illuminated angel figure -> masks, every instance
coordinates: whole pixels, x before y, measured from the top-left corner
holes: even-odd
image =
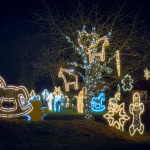
[[[130,135],[133,136],[137,130],[140,134],[143,134],[144,130],[144,126],[141,122],[141,114],[144,110],[144,104],[142,103],[140,103],[140,95],[137,91],[135,94],[134,92],[133,98],[133,102],[134,103],[130,104],[129,110],[130,112],[133,116],[132,124],[129,128]]]
[[[83,99],[86,99],[87,90],[86,87],[83,87],[81,91],[80,91],[78,96],[74,96],[76,99],[77,97],[77,109],[79,113],[83,113],[83,108],[84,106]]]
[[[134,87],[132,86],[133,80],[130,75],[127,74],[124,78],[124,80],[123,78],[121,82],[123,85],[122,87],[124,91],[129,91]]]
[[[69,85],[72,85],[73,84],[75,89],[77,90],[78,88],[78,76],[72,73],[68,70],[66,69],[60,68],[60,70],[58,76],[62,78],[63,78],[65,85],[65,90],[68,91],[69,91]]]
[[[148,71],[147,67],[146,70],[144,70],[145,75],[143,76],[146,77],[147,81],[150,77],[150,71]]]

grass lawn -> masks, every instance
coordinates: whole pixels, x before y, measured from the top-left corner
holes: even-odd
[[[150,145],[150,135],[148,131],[142,135],[137,134],[132,137],[129,135],[128,131],[122,132],[114,128],[108,126],[107,121],[99,114],[94,114],[95,121],[89,121],[83,120],[84,115],[75,113],[67,113],[49,113],[44,119],[44,121],[38,122],[28,122],[25,118],[13,119],[0,119],[0,127],[1,131],[0,136],[0,150],[26,150],[24,149],[31,150],[43,150],[47,149],[52,150],[90,150],[113,149],[125,149],[129,148],[138,149],[147,149]]]

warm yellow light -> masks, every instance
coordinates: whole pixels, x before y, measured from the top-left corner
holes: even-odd
[[[70,73],[70,71],[66,69],[60,68],[60,70],[58,76],[62,78],[63,78],[65,85],[65,90],[68,91],[69,91],[69,85],[74,85],[74,87],[77,91],[78,87],[78,76],[72,73]],[[74,81],[72,82],[68,82],[64,74],[65,73],[67,73],[71,78],[71,75],[74,79]]]
[[[133,103],[130,104],[129,109],[130,112],[133,116],[132,124],[129,128],[129,132],[132,137],[135,133],[137,131],[141,134],[145,133],[144,132],[144,126],[141,122],[141,114],[144,110],[144,104],[142,103],[140,103],[140,94],[137,92],[133,94]]]
[[[120,76],[120,55],[118,49],[116,52],[116,62],[117,68],[118,76]]]
[[[53,93],[54,95],[54,97],[59,96],[59,98],[62,93],[62,90],[61,92],[60,87],[55,87],[55,89]]]
[[[87,91],[86,87],[83,87],[81,91],[79,92],[78,96],[74,96],[76,99],[77,97],[77,109],[79,113],[83,113],[84,103],[83,104],[83,99],[84,99],[88,98],[86,97]]]
[[[148,71],[147,67],[146,70],[144,70],[145,75],[143,76],[146,77],[147,81],[150,77],[150,71]]]
[[[110,126],[116,127],[118,129],[122,131],[124,131],[124,125],[126,121],[130,119],[130,117],[126,115],[126,113],[124,109],[125,103],[123,103],[119,105],[118,106],[118,102],[120,99],[120,92],[118,92],[116,93],[114,98],[110,98],[109,101],[108,108],[108,112],[104,115],[102,116],[108,120]],[[118,115],[119,119],[120,120],[115,120],[115,115]]]
[[[32,111],[33,108],[31,104],[29,102],[27,105],[23,106],[23,102],[28,101],[29,97],[29,94],[27,90],[24,86],[17,86],[19,87],[13,86],[6,86],[6,84],[3,78],[1,76],[0,78],[0,117],[11,118],[15,117],[19,117],[23,115],[27,114]],[[12,103],[14,107],[8,108],[3,107],[3,103],[9,103],[7,104]]]
[[[69,100],[68,96],[65,96],[66,100],[66,107],[69,107],[69,103],[70,99]]]
[[[109,43],[106,36],[104,36],[104,37],[97,40],[95,44],[92,43],[87,50],[89,52],[85,53],[89,55],[89,59],[90,63],[94,61],[94,59],[97,55],[98,58],[99,56],[101,61],[105,61],[105,47],[109,45]],[[96,48],[101,41],[104,41],[102,45],[102,51],[99,53],[95,53],[93,52],[93,48]]]
[[[31,96],[29,97],[36,96],[36,94],[34,90],[33,89],[29,95]]]

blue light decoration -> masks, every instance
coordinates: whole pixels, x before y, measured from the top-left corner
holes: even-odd
[[[54,112],[60,112],[60,111],[61,97],[59,96],[55,96],[54,103]]]
[[[45,90],[42,92],[42,95],[44,100],[48,97],[49,93],[47,89],[43,89]]]
[[[104,93],[100,93],[98,97],[93,97],[91,101],[91,110],[94,112],[101,112],[105,110],[105,105],[101,104],[105,101],[105,94]]]

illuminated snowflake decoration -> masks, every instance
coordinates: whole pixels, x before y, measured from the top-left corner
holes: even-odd
[[[150,71],[148,71],[147,67],[146,70],[144,70],[145,75],[143,76],[146,77],[147,81],[150,77]]]
[[[105,117],[109,123],[110,126],[115,127],[120,130],[123,131],[124,131],[124,125],[126,121],[130,119],[130,117],[126,115],[126,113],[124,109],[125,103],[121,103],[123,104],[117,105],[117,109],[115,109],[108,111],[104,116],[103,114],[104,119]]]
[[[129,91],[134,87],[132,86],[133,80],[130,75],[127,74],[124,78],[124,79],[121,80],[121,83],[124,85],[122,87],[124,91]]]

